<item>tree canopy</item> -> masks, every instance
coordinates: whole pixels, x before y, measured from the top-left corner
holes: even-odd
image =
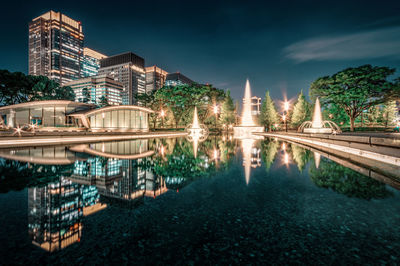
[[[311,120],[311,108],[310,104],[306,99],[304,95],[302,89],[299,95],[298,99],[295,105],[294,106],[291,118],[291,124],[293,127],[297,127],[301,125],[303,122]]]
[[[261,111],[259,119],[261,124],[267,128],[269,132],[270,131],[272,130],[272,125],[278,122],[279,120],[278,112],[276,110],[275,105],[269,94],[269,91],[267,91],[263,102],[261,107]]]
[[[388,77],[394,73],[396,69],[385,67],[380,67],[368,65],[364,65],[356,68],[348,68],[337,73],[331,76],[321,77],[312,83],[310,89],[310,94],[313,99],[320,97],[321,103],[328,105],[339,105],[345,111],[349,118],[350,122],[350,130],[354,132],[354,123],[356,118],[364,111],[374,105],[382,103],[388,100],[398,92],[399,87],[392,82],[388,81]]]
[[[222,106],[221,111],[220,122],[227,125],[230,124],[234,124],[235,122],[235,106],[232,99],[230,95],[230,91],[228,90],[226,93],[225,99]]]
[[[206,85],[192,84],[194,85],[165,86],[155,92],[155,99],[160,102],[161,106],[168,108],[173,113],[176,128],[184,120],[183,117],[189,114],[193,111],[194,107],[197,106],[200,119],[204,120],[206,118],[212,113],[212,106],[223,101],[225,98],[225,92],[222,90],[214,88],[210,85]]]
[[[45,100],[75,100],[75,95],[71,87],[61,86],[56,82],[44,76],[36,76],[26,75],[20,72],[10,72],[7,70],[0,70],[0,105],[11,105],[30,101]]]

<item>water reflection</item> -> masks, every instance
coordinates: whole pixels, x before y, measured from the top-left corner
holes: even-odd
[[[229,135],[209,136],[194,149],[192,144],[183,138],[157,139],[147,139],[76,145],[71,146],[0,150],[0,174],[1,180],[0,193],[28,188],[28,232],[32,243],[50,252],[64,248],[81,240],[85,221],[84,217],[114,206],[126,208],[136,208],[144,203],[149,202],[169,191],[173,194],[199,178],[209,178],[220,172],[229,170],[237,151],[243,167],[245,183],[250,185],[251,169],[264,165],[267,172],[276,167],[296,165],[299,171],[308,176],[317,187],[326,188],[341,194],[362,199],[381,199],[392,195],[385,182],[396,188],[400,187],[392,178],[395,174],[359,166],[328,153],[293,143],[281,142],[276,139],[266,139],[261,141],[252,139],[235,140]]]
[[[281,163],[287,165],[294,163],[300,172],[308,168],[308,174],[313,183],[319,187],[331,189],[336,192],[351,197],[355,197],[368,200],[373,199],[385,198],[392,195],[385,184],[388,184],[398,189],[400,188],[396,178],[399,172],[395,171],[390,172],[386,171],[380,172],[378,167],[381,163],[374,165],[374,170],[359,165],[327,153],[299,144],[284,142],[279,142],[276,140],[268,138],[261,143],[263,159],[267,172],[274,162],[280,145],[282,155]]]

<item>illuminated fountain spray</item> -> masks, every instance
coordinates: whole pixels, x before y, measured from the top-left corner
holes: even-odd
[[[252,117],[251,110],[251,99],[250,84],[248,79],[246,82],[244,98],[243,110],[241,120],[241,126],[253,127],[255,124]]]
[[[298,132],[311,133],[341,133],[341,129],[340,128],[337,124],[332,121],[323,121],[322,118],[321,108],[319,98],[317,98],[316,101],[314,109],[313,117],[312,121],[307,121],[302,123],[298,129]]]
[[[187,135],[187,139],[191,142],[193,142],[193,149],[195,159],[197,157],[198,143],[203,141],[207,138],[208,134],[208,129],[204,124],[200,124],[198,118],[197,108],[196,106],[194,110],[193,123],[188,125],[186,129]]]
[[[241,122],[240,126],[235,126],[234,129],[234,137],[237,138],[252,138],[252,132],[263,132],[263,127],[259,126],[257,126],[254,122],[252,117],[251,104],[251,90],[249,80],[246,81],[245,92],[243,102],[243,110],[241,118]]]
[[[312,122],[312,128],[322,128],[322,117],[320,103],[319,98],[317,98],[316,101],[314,111]]]

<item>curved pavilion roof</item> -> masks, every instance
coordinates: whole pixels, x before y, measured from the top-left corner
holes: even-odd
[[[90,104],[66,100],[45,100],[41,101],[34,101],[22,103],[0,107],[0,111],[3,111],[11,109],[22,108],[32,107],[39,106],[50,106],[48,105],[55,106],[59,105],[64,106],[68,106],[75,107],[84,106],[90,108],[94,108],[95,106],[94,104]]]
[[[150,113],[154,113],[154,111],[148,108],[138,106],[128,105],[122,105],[108,106],[96,109],[94,104],[89,104],[85,103],[66,100],[45,100],[43,101],[34,101],[22,103],[0,107],[0,111],[7,111],[11,109],[21,108],[25,108],[38,106],[58,106],[81,107],[88,107],[88,110],[83,110],[75,112],[68,114],[70,116],[83,116],[81,115],[87,116],[95,114],[100,112],[116,110],[133,110],[142,111]]]

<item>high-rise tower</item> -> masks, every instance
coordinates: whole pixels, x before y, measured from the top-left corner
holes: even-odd
[[[29,75],[43,75],[58,82],[62,85],[70,81],[81,77],[81,67],[83,56],[83,46],[84,36],[81,23],[59,12],[50,11],[32,20],[29,24]]]

